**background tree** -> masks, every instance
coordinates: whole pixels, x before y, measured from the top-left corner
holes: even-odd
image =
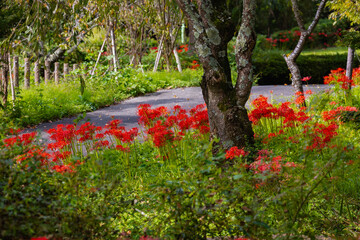
[[[300,37],[296,46],[294,50],[289,54],[284,54],[283,56],[286,62],[291,75],[292,84],[297,92],[301,92],[302,96],[304,96],[304,93],[301,79],[302,79],[300,70],[297,64],[296,65],[296,60],[299,56],[304,48],[306,40],[310,35],[313,31],[319,20],[326,3],[326,0],[322,0],[319,5],[313,20],[309,26],[305,29],[305,24],[302,15],[302,13],[299,7],[297,0],[291,0],[293,12],[299,28],[301,33]]]
[[[232,146],[244,147],[248,143],[252,144],[254,135],[250,121],[249,121],[245,104],[248,100],[253,82],[253,72],[251,60],[252,53],[256,42],[255,25],[256,0],[244,0],[242,6],[242,16],[240,28],[238,31],[239,23],[238,15],[240,8],[236,1],[199,0],[196,3],[189,0],[176,0],[188,20],[193,26],[193,32],[195,39],[195,48],[204,69],[204,73],[201,85],[203,96],[208,109],[210,125],[211,138],[219,138],[221,146],[226,149]],[[236,60],[238,77],[235,86],[232,84],[231,73],[228,57],[227,48],[228,43],[236,33],[237,37],[236,42]]]
[[[344,36],[342,45],[343,44],[348,46],[348,54],[346,68],[346,75],[349,80],[353,79],[352,78],[353,66],[353,61],[354,57],[355,49],[359,47],[360,34],[357,30],[360,23],[360,14],[359,16],[360,8],[360,2],[351,0],[332,0],[327,3],[327,5],[332,11],[329,17],[333,19],[346,19],[350,21],[352,25],[357,25],[355,29],[350,29],[348,33]],[[351,81],[348,81],[348,89],[347,93],[350,93],[351,87]]]

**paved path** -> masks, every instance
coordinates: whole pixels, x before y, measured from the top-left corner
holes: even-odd
[[[87,113],[85,120],[89,120],[97,126],[103,126],[113,118],[122,120],[122,125],[127,128],[138,127],[137,107],[139,104],[146,103],[150,104],[153,107],[165,106],[170,108],[176,105],[179,105],[185,108],[189,108],[204,103],[200,87],[191,87],[189,88],[181,88],[166,90],[162,90],[142,96],[125,100],[117,104],[91,112]],[[295,95],[292,86],[275,85],[269,85],[267,86],[253,86],[249,102],[260,95],[264,95],[270,99],[272,98],[274,102],[282,102],[290,99]],[[60,124],[72,124],[76,117],[71,118],[66,118],[49,123],[43,123],[31,129],[26,129],[25,132],[36,131],[41,131],[42,138],[47,138],[47,133],[43,132]],[[311,89],[312,91],[317,92],[323,90],[328,89],[328,85],[312,85],[308,87],[305,85],[305,90]]]

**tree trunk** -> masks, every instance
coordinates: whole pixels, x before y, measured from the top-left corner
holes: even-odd
[[[182,72],[182,68],[180,59],[177,51],[175,47],[173,50],[173,54],[174,54],[177,65],[178,71],[181,72]]]
[[[63,69],[64,81],[68,81],[67,80],[69,73],[69,64],[68,63],[64,63]]]
[[[13,107],[15,104],[16,95],[15,92],[15,83],[14,81],[15,73],[12,72],[11,61],[12,63],[11,58],[10,53],[8,57],[9,61],[9,69],[10,83],[12,99]],[[15,63],[14,65],[14,70],[15,68]]]
[[[34,81],[36,86],[39,85],[40,81],[40,72],[39,59],[37,59],[35,63],[34,72]]]
[[[7,102],[8,92],[9,72],[7,56],[7,53],[2,54],[0,60],[1,72],[1,78],[0,93],[0,97],[2,97],[2,102],[4,106]]]
[[[48,84],[50,80],[51,69],[50,68],[50,62],[47,60],[45,60],[45,67],[44,82],[46,84]]]
[[[230,11],[228,10],[226,1],[206,0],[198,1],[199,10],[192,2],[185,0],[176,0],[180,7],[191,24],[194,26],[193,33],[195,40],[195,48],[204,69],[204,73],[201,85],[203,96],[208,109],[211,139],[218,138],[220,147],[227,149],[233,146],[244,147],[254,144],[254,133],[245,106],[250,94],[253,79],[251,57],[253,49],[255,45],[256,37],[254,29],[256,2],[255,0],[244,0],[241,28],[238,34],[236,46],[237,66],[238,76],[236,86],[233,86],[231,78],[231,71],[227,53],[227,45],[236,31],[236,23],[231,17]],[[212,22],[213,18],[218,21]]]
[[[29,58],[25,58],[24,76],[24,85],[25,89],[29,89],[30,87],[30,62]]]
[[[312,22],[306,30],[302,17],[302,14],[298,6],[297,0],[291,0],[293,12],[299,28],[301,33],[299,40],[294,50],[288,55],[284,54],[283,56],[287,64],[289,70],[291,74],[291,78],[292,84],[296,91],[300,92],[300,96],[304,97],[304,90],[303,90],[301,73],[296,61],[298,57],[301,53],[303,49],[306,42],[306,39],[310,36],[318,22],[320,18],[320,15],[325,6],[326,0],[322,0],[319,5],[316,13],[314,18]],[[305,106],[305,102],[301,105]]]
[[[349,97],[351,90],[351,83],[353,71],[353,61],[354,57],[355,49],[350,46],[348,48],[347,62],[346,69],[346,76],[349,80],[347,88],[348,86],[346,93]]]
[[[116,42],[114,30],[114,23],[112,20],[110,23],[110,30],[111,46],[113,58],[114,70],[116,73],[118,68],[117,63],[117,57],[116,46]]]
[[[14,77],[14,83],[16,88],[19,88],[19,58],[18,56],[14,56],[13,62],[14,68],[14,73],[13,71]]]
[[[164,36],[162,36],[157,50],[158,50],[154,65],[153,72],[156,72],[158,67],[158,63],[159,64],[162,53],[163,45]]]
[[[60,82],[60,64],[59,62],[55,62],[54,75],[55,84],[59,84]]]

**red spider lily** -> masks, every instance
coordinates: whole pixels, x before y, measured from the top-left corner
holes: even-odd
[[[110,142],[107,140],[100,140],[102,141],[98,141],[94,143],[93,149],[97,149],[105,147],[109,147],[110,146]]]
[[[248,154],[248,152],[247,152],[242,149],[238,149],[238,148],[239,147],[235,146],[231,148],[227,151],[226,152],[225,158],[228,159],[235,159],[233,158],[238,157],[247,156]]]
[[[51,157],[51,155],[44,150],[46,149],[35,147],[35,146],[31,148],[28,151],[23,154],[16,156],[15,159],[17,162],[22,163],[28,160],[34,161],[36,162],[40,162],[40,165],[43,166],[48,164],[49,160]]]
[[[35,138],[37,133],[36,132],[32,132],[30,133],[26,133],[19,136],[17,136],[5,139],[2,141],[4,142],[6,147],[11,147],[15,144],[17,144],[19,146],[21,145],[26,146],[32,143]]]
[[[305,96],[303,95],[298,96],[295,100],[295,103],[298,105],[302,105],[305,101]]]
[[[119,127],[120,122],[121,124],[121,120],[115,119],[113,120],[112,120],[104,126],[106,127],[104,128],[111,129],[118,129]]]
[[[328,144],[332,139],[332,138],[338,134],[336,131],[338,129],[338,125],[334,123],[333,123],[328,126],[324,125],[325,124],[316,123],[310,134],[311,140],[311,145],[307,146],[306,149],[309,150],[320,150],[328,146]],[[309,130],[305,128],[304,133],[305,133]]]
[[[359,110],[355,107],[347,106],[345,107],[341,106],[340,106],[335,109],[328,111],[326,111],[322,112],[322,118],[326,121],[331,121],[337,119],[341,116],[341,113],[346,111],[351,112],[351,111],[356,112]]]
[[[138,136],[138,128],[133,128],[126,132],[124,127],[120,127],[117,129],[110,129],[104,133],[106,134],[114,137],[118,140],[124,143],[129,143],[133,141],[134,141],[135,137]]]
[[[31,240],[50,240],[46,237],[32,237]]]
[[[339,68],[335,70],[331,70],[331,73],[327,76],[324,77],[324,84],[330,84],[337,83],[341,84],[341,88],[346,90],[347,89],[348,89],[350,85],[353,86],[355,85],[354,79],[358,79],[360,76],[360,68],[355,68],[352,75],[352,79],[351,80],[345,75],[346,73],[345,69],[341,68]]]
[[[55,141],[58,143],[62,142],[61,146],[66,146],[70,144],[75,140],[76,136],[76,130],[74,125],[67,125],[65,126],[61,124],[60,124],[55,127],[57,128],[50,129],[47,131],[50,135],[50,139]]]
[[[128,147],[124,147],[121,145],[116,145],[116,149],[117,149],[123,152],[130,152],[130,148]]]
[[[69,158],[71,154],[71,152],[69,151],[60,152],[56,151],[57,152],[53,152],[52,155],[52,161],[54,162],[58,162],[59,160],[63,160]]]
[[[142,104],[138,106],[138,115],[140,116],[139,120],[139,124],[142,125],[147,126],[151,126],[154,122],[154,120],[160,117],[164,117],[170,114],[169,113],[167,110],[167,108],[162,106],[154,109],[151,109],[151,106],[148,104]]]
[[[192,64],[190,68],[191,69],[196,69],[200,67],[200,63],[199,65],[198,61],[194,60],[193,59]]]
[[[307,76],[307,77],[302,78],[302,81],[309,81],[312,77],[311,76]]]
[[[170,143],[174,141],[174,132],[166,127],[167,126],[162,125],[161,121],[157,121],[157,122],[154,127],[151,128],[146,131],[147,134],[151,135],[153,141],[155,146],[158,147],[166,146],[164,145],[169,142],[171,142]]]
[[[298,122],[302,123],[310,118],[304,113],[301,108],[299,112],[295,112],[290,106],[290,102],[284,102],[277,108],[271,104],[267,102],[267,98],[261,95],[251,103],[256,107],[249,114],[249,118],[255,126],[258,124],[261,118],[279,119],[279,117],[283,117],[283,123],[285,127],[290,127],[294,126],[294,122]]]
[[[93,140],[95,137],[95,132],[96,132],[98,128],[92,124],[88,122],[82,124],[78,130],[76,131],[76,135],[80,136],[81,137],[77,140],[80,142],[84,142],[88,140]]]
[[[249,169],[253,170],[255,174],[269,172],[278,174],[279,173],[280,173],[283,167],[297,167],[297,164],[296,164],[292,162],[288,162],[282,163],[284,162],[282,156],[277,156],[270,159],[269,157],[265,155],[259,155],[259,156],[256,161],[252,163],[249,165]]]

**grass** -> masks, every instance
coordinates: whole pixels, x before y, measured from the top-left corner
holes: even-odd
[[[186,70],[181,73],[177,72],[146,72],[145,74],[130,68],[126,68],[115,74],[110,72],[104,75],[99,75],[92,78],[86,76],[83,85],[83,94],[81,82],[79,78],[74,78],[68,82],[57,85],[53,84],[46,85],[32,86],[31,89],[22,89],[18,95],[15,104],[15,108],[10,101],[6,111],[2,110],[2,114],[0,118],[5,122],[12,121],[22,127],[28,127],[39,123],[71,116],[80,113],[92,111],[102,107],[116,103],[128,98],[156,91],[160,89],[182,87],[199,86],[200,78],[202,72],[199,70]],[[79,70],[77,74],[85,74],[85,71]]]

